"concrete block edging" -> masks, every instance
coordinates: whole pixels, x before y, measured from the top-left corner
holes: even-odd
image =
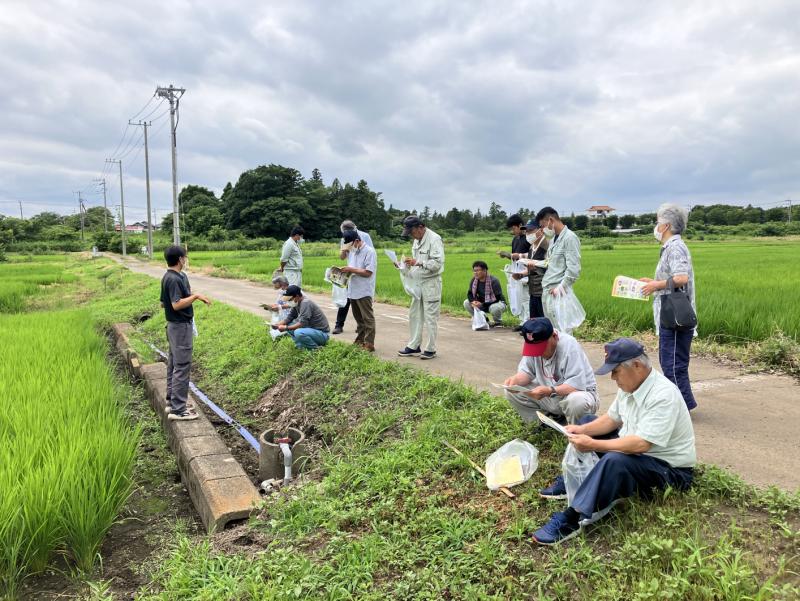
[[[199,416],[197,420],[186,422],[168,420],[165,412],[166,402],[166,367],[165,363],[143,364],[129,343],[128,334],[133,328],[129,323],[113,324],[111,331],[115,348],[124,361],[126,367],[135,378],[142,380],[150,405],[158,417],[164,429],[169,447],[175,454],[182,482],[188,491],[191,499],[209,533],[224,528],[229,522],[248,518],[255,510],[260,497],[257,490],[241,466],[232,455],[214,427],[202,412],[198,411]]]

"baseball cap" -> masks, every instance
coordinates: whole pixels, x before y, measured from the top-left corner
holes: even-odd
[[[594,373],[598,375],[603,375],[609,373],[621,363],[628,360],[638,357],[645,353],[644,347],[638,342],[629,338],[619,338],[604,345],[605,353],[605,362]]]
[[[551,321],[545,317],[540,317],[528,320],[522,325],[520,334],[524,339],[524,343],[522,353],[523,356],[537,357],[542,356],[546,349],[549,340],[552,336],[554,331]]]
[[[291,285],[284,291],[284,295],[283,295],[281,300],[288,301],[292,300],[296,296],[302,295],[302,291],[300,287],[296,285]]]
[[[539,228],[538,222],[534,219],[530,219],[525,225],[525,227],[526,231],[531,232]]]
[[[404,228],[402,234],[404,236],[410,235],[410,232],[413,227],[423,226],[425,224],[415,215],[410,215],[404,219],[403,224]]]

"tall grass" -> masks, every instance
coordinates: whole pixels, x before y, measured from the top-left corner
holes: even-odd
[[[128,423],[120,399],[120,390],[107,363],[105,342],[91,327],[90,315],[85,310],[0,316],[0,517],[0,583],[6,594],[13,597],[20,582],[26,575],[42,571],[57,554],[62,554],[81,570],[90,570],[95,560],[102,540],[129,494],[131,487],[131,474],[138,434]]]
[[[64,266],[41,262],[37,258],[37,262],[25,263],[12,262],[0,265],[0,313],[16,313],[24,310],[27,297],[32,296],[39,292],[40,287],[62,282],[74,281],[74,275],[64,273]]]
[[[796,260],[797,244],[791,241],[765,243],[754,241],[719,242],[689,241],[696,278],[699,331],[701,337],[733,343],[768,339],[778,329],[795,338],[800,337],[800,312],[795,309],[796,282],[800,279],[800,263]],[[654,244],[622,244],[610,251],[591,248],[585,243],[582,253],[582,273],[575,289],[586,310],[588,324],[606,323],[612,329],[634,332],[654,329],[651,304],[610,297],[611,286],[615,276],[653,277],[659,254],[659,246]],[[502,268],[506,261],[497,257],[495,251],[509,247],[508,239],[489,238],[484,246],[447,247],[442,300],[443,306],[452,311],[461,311],[471,276],[471,263],[477,259],[486,261],[492,273],[499,276],[506,292],[506,284]],[[278,255],[275,251],[253,252],[192,252],[190,260],[194,268],[212,267],[216,274],[267,281],[278,264]],[[317,244],[312,256],[306,256],[303,277],[304,285],[319,289],[330,289],[323,279],[325,267],[341,263],[335,245],[328,245],[327,254],[323,254],[324,245]],[[408,302],[397,273],[380,250],[376,298],[403,304]],[[393,250],[410,254],[410,244],[393,244]]]

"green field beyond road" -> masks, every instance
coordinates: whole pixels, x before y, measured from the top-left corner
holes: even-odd
[[[800,272],[798,244],[794,241],[747,240],[732,242],[689,241],[696,277],[700,336],[722,342],[737,343],[768,338],[777,328],[796,339],[800,334],[800,311],[796,310],[796,293]],[[604,325],[621,333],[651,330],[653,326],[651,303],[614,298],[610,294],[614,276],[653,277],[659,254],[658,244],[618,244],[611,250],[595,250],[590,242],[584,242],[582,257],[583,270],[575,289],[587,313],[587,324]],[[470,282],[472,261],[479,259],[486,261],[491,273],[500,277],[505,292],[507,288],[502,268],[507,261],[496,256],[496,249],[509,250],[509,238],[447,245],[442,305],[448,310],[464,312],[462,305]],[[190,253],[191,267],[196,270],[210,267],[213,275],[268,282],[278,263],[279,251],[199,251]],[[396,271],[382,250],[387,248],[410,255],[410,244],[378,244],[379,264],[376,300],[405,304],[408,300]],[[303,282],[311,289],[323,290],[330,287],[323,279],[325,269],[332,265],[341,265],[336,244],[306,244]]]

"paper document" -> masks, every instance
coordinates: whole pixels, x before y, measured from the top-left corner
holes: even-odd
[[[521,459],[517,454],[509,457],[504,458],[494,470],[487,472],[487,484],[489,488],[494,489],[515,484],[525,480]]]
[[[539,411],[536,411],[537,416],[541,422],[568,437],[573,436],[565,428],[556,422]]]
[[[387,256],[393,264],[397,264],[398,260],[396,253],[392,250],[388,249],[383,250]]]
[[[643,289],[646,283],[630,277],[619,275],[614,280],[612,288],[612,296],[621,298],[625,298],[644,301],[646,301],[650,298],[644,294]]]
[[[494,387],[515,392],[527,392],[531,389],[523,386],[517,385],[506,385],[502,384],[492,383]]]

